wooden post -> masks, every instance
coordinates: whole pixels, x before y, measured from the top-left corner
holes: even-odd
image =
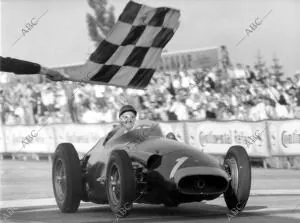
[[[52,163],[52,154],[48,154],[48,159],[49,163]]]

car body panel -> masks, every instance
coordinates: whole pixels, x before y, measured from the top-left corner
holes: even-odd
[[[199,149],[175,140],[165,138],[160,127],[157,123],[147,120],[145,121],[138,121],[134,129],[118,137],[108,141],[104,146],[103,144],[105,137],[101,138],[96,144],[85,156],[87,158],[86,173],[86,186],[89,199],[96,203],[107,203],[105,191],[106,169],[111,152],[117,149],[126,150],[132,161],[142,164],[147,171],[147,182],[151,188],[147,195],[140,199],[139,202],[148,203],[163,203],[176,198],[180,202],[199,201],[205,199],[212,199],[220,195],[227,189],[230,178],[227,173],[216,159],[209,155],[204,153]],[[222,182],[220,188],[216,187],[212,190],[206,190],[205,193],[196,191],[188,185],[191,183],[196,185],[202,182],[200,178],[205,178],[207,182]],[[184,185],[182,189],[179,185]]]

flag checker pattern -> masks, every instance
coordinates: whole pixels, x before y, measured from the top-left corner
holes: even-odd
[[[165,7],[154,8],[145,5],[130,1],[126,6],[114,27],[104,40],[102,40],[95,51],[91,54],[89,59],[83,67],[75,72],[70,72],[70,76],[75,80],[93,83],[132,88],[143,89],[148,85],[158,65],[161,55],[163,49],[173,36],[179,25],[180,12],[178,10]]]

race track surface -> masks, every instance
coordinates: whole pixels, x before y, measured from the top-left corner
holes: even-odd
[[[262,223],[266,222],[275,223],[300,223],[300,203],[297,207],[295,204],[300,201],[300,195],[298,196],[284,196],[276,197],[272,196],[268,197],[261,196],[251,197],[246,209],[241,213],[228,217],[227,214],[230,214],[225,206],[223,199],[218,199],[214,201],[206,203],[194,203],[182,205],[176,208],[166,208],[162,206],[146,205],[140,205],[136,204],[131,214],[127,218],[118,219],[111,213],[108,205],[103,205],[83,204],[77,213],[71,214],[63,214],[59,212],[56,206],[44,206],[28,208],[18,208],[14,209],[14,214],[4,222],[53,222],[91,223],[108,222],[112,223],[121,222],[147,222],[151,223],[164,222],[187,222],[191,223],[198,222],[205,222],[224,223],[229,221],[233,222],[254,223],[252,222]]]
[[[55,204],[53,197],[51,182],[51,165],[46,162],[18,161],[0,161],[1,190],[0,209],[1,218],[0,222],[61,222],[66,223],[71,222],[77,223],[108,222],[112,223],[117,222],[147,222],[151,223],[164,222],[186,222],[190,223],[195,222],[215,223],[236,222],[251,223],[255,222],[260,223],[293,223],[300,223],[300,170],[281,170],[253,169],[252,190],[246,209],[241,213],[234,214],[229,212],[223,198],[221,197],[213,201],[187,204],[183,204],[176,208],[166,208],[161,205],[145,205],[135,204],[132,212],[127,218],[117,219],[111,212],[108,205],[98,205],[90,203],[82,203],[77,213],[69,214],[60,213]]]

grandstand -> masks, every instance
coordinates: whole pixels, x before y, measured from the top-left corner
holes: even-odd
[[[117,117],[116,111],[126,102],[133,104],[139,110],[141,120],[145,118],[164,121],[175,120],[233,120],[256,121],[270,119],[288,119],[299,118],[300,94],[300,75],[292,77],[279,76],[265,69],[261,69],[240,64],[232,65],[228,54],[221,53],[221,62],[212,67],[198,67],[191,69],[186,69],[176,61],[168,63],[177,65],[178,69],[174,72],[174,65],[171,71],[167,69],[160,69],[154,76],[146,91],[119,88],[110,86],[95,85],[71,82],[48,82],[36,76],[27,81],[23,78],[14,78],[11,84],[1,86],[0,103],[1,118],[0,122],[5,125],[16,125],[20,124],[27,125],[41,124],[46,119],[51,123],[95,123],[114,122]],[[206,61],[208,57],[202,56]]]

